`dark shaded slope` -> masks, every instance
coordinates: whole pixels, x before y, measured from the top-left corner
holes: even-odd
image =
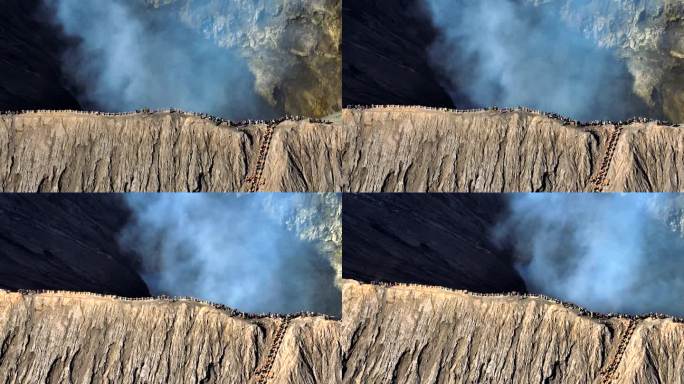
[[[1,0],[0,5],[0,110],[45,109],[80,109],[78,102],[64,85],[61,70],[61,53],[66,47],[65,42],[60,40],[60,33],[46,21],[42,21],[39,15],[42,9],[40,0]]]
[[[135,256],[119,248],[116,235],[128,219],[129,211],[119,195],[59,194],[55,195],[1,194],[0,199],[0,288],[13,290],[20,289],[49,289],[83,291],[130,296],[149,296],[149,290],[134,269]]]
[[[352,195],[344,194],[343,199],[343,277],[363,281],[382,281],[427,284],[481,292],[494,292],[525,291],[524,283],[511,264],[508,253],[497,248],[490,240],[490,231],[505,208],[505,196],[492,194],[364,194]]]
[[[428,63],[427,49],[435,36],[435,32],[417,0],[349,0],[343,2],[343,16],[344,24],[342,41],[343,61],[343,105],[394,104],[411,105],[452,106],[451,98],[441,86]]]

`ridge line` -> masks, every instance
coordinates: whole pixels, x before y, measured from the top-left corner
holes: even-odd
[[[514,292],[516,291],[492,293],[476,292],[465,289],[459,289],[436,285],[379,281],[362,281],[350,279],[344,279],[362,285],[368,285],[376,287],[389,288],[397,287],[400,288],[419,288],[434,289],[454,293],[459,293],[474,297],[487,297],[498,298],[515,297],[523,299],[538,299],[546,301],[553,304],[557,304],[569,309],[576,311],[578,316],[599,320],[623,319],[640,320],[650,319],[665,320],[670,320],[679,324],[684,324],[684,318],[674,316],[662,313],[652,312],[643,314],[633,315],[621,313],[605,313],[592,311],[573,303],[564,301],[542,294]]]
[[[105,294],[83,291],[54,290],[44,289],[30,289],[8,290],[0,288],[0,295],[7,294],[17,293],[27,297],[46,294],[78,299],[88,296],[103,299],[111,299],[123,302],[146,302],[163,301],[171,303],[180,302],[190,302],[209,306],[215,309],[223,311],[229,316],[247,319],[253,319],[276,318],[280,319],[289,318],[308,318],[321,317],[327,320],[336,321],[335,317],[325,314],[313,312],[303,311],[287,314],[271,313],[273,312],[254,313],[244,312],[230,307],[226,305],[210,301],[189,296],[172,296],[164,295],[137,297],[128,297],[109,294]]]
[[[578,127],[591,127],[611,125],[622,126],[638,123],[644,124],[653,123],[663,126],[667,126],[677,128],[682,128],[684,124],[671,122],[666,120],[644,117],[634,117],[624,120],[600,120],[582,121],[570,118],[561,114],[523,106],[505,107],[498,107],[494,106],[490,107],[463,109],[417,105],[393,105],[371,104],[369,105],[347,105],[342,109],[353,110],[360,110],[383,109],[421,109],[427,111],[432,111],[456,113],[499,112],[505,113],[520,112],[529,113],[557,120],[566,125]]]

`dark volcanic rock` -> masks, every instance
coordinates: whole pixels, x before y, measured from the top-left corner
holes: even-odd
[[[66,47],[57,30],[41,18],[41,0],[3,0],[0,5],[0,110],[15,110],[48,108],[63,109],[80,109],[79,104],[64,84],[61,68],[61,53]]]
[[[128,219],[129,211],[119,195],[72,195],[68,194],[46,195],[2,194],[0,198],[0,288],[13,290],[20,289],[55,289],[114,294],[124,296],[149,296],[149,292],[144,282],[134,269],[136,256],[119,248],[116,235]]]
[[[380,281],[428,284],[481,292],[494,292],[525,291],[524,283],[514,268],[509,253],[501,250],[491,241],[491,230],[505,209],[505,195],[446,194],[344,194],[343,199],[343,277],[363,281]]]
[[[353,0],[343,2],[343,15],[344,23],[342,43],[343,61],[342,68],[343,86],[343,105],[366,104],[398,104],[415,105],[452,106],[451,98],[442,87],[428,63],[427,49],[435,37],[435,33],[418,0]]]

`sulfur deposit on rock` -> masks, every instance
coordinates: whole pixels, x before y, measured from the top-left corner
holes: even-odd
[[[576,383],[684,382],[680,343],[684,337],[684,324],[663,316],[634,319],[618,316],[595,316],[579,308],[541,297],[510,295],[478,295],[462,291],[453,291],[437,287],[363,285],[353,281],[345,281],[343,300],[343,383],[350,383],[481,383]]]
[[[660,191],[684,191],[684,131],[681,127],[641,119],[620,123],[604,122],[582,123],[524,108],[459,111],[424,107],[378,106],[346,109],[330,122],[313,119],[282,119],[270,122],[231,123],[207,116],[168,111],[117,115],[67,112],[34,112],[0,115],[0,190],[5,191],[292,191],[395,192]]]
[[[174,7],[181,22],[199,31],[222,47],[239,49],[249,62],[250,68],[256,79],[256,90],[269,103],[288,113],[312,116],[322,116],[341,110],[341,0],[290,1],[282,0],[214,0],[199,2],[188,0],[140,0],[156,8]]]
[[[176,383],[259,383],[257,372],[265,369],[264,377],[270,377],[268,383],[331,383],[340,381],[339,322],[314,315],[303,315],[290,318],[246,315],[189,299],[154,299],[132,300],[81,293],[51,292],[41,294],[0,292],[0,381],[18,383],[116,382],[121,383],[153,382]]]

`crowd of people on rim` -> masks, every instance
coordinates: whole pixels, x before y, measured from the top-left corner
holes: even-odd
[[[177,109],[155,110],[151,110],[147,108],[143,108],[130,112],[110,112],[90,111],[68,110],[32,110],[10,111],[0,111],[0,115],[16,115],[32,113],[71,113],[110,117],[123,116],[129,116],[143,114],[149,114],[149,115],[162,113],[177,114],[175,113],[196,117],[213,122],[216,126],[225,125],[233,127],[238,127],[259,124],[268,124],[275,125],[287,121],[302,121],[307,120],[311,123],[328,125],[333,123],[327,120],[318,118],[309,118],[298,115],[291,115],[287,114],[279,118],[267,120],[249,119],[236,121],[228,120],[205,113],[185,112]]]
[[[467,109],[456,109],[441,107],[402,105],[347,105],[347,109],[376,109],[381,108],[420,109],[456,113],[469,113],[495,111],[506,113],[515,112],[532,113],[561,121],[563,125],[580,126],[623,126],[635,123],[654,123],[662,126],[679,127],[683,124],[675,124],[671,122],[643,117],[634,117],[630,119],[617,121],[603,120],[595,120],[584,122],[568,118],[557,113],[548,112],[526,107],[499,108],[495,106],[487,108]],[[65,110],[32,110],[10,111],[0,111],[0,115],[15,115],[31,113],[73,113],[103,116],[128,116],[138,114],[176,113],[198,117],[211,121],[217,125],[225,125],[236,127],[258,124],[278,124],[285,121],[300,121],[307,120],[312,123],[319,124],[333,124],[333,121],[317,118],[308,118],[303,116],[287,114],[279,118],[267,120],[259,119],[248,119],[236,121],[228,120],[205,113],[186,112],[176,109],[154,110],[145,108],[129,112],[112,112]]]
[[[349,105],[345,108],[354,109],[373,109],[386,108],[409,109],[420,109],[447,112],[456,113],[469,113],[495,111],[506,113],[509,112],[520,112],[531,113],[551,118],[563,122],[563,125],[582,126],[603,126],[607,125],[620,126],[629,125],[635,123],[654,123],[658,125],[676,127],[681,127],[681,124],[676,124],[666,121],[641,117],[634,117],[630,119],[617,121],[601,120],[594,120],[587,122],[582,122],[568,118],[557,113],[547,112],[536,109],[521,106],[508,108],[500,108],[496,106],[487,108],[465,109],[456,109],[441,107],[436,107],[413,105],[374,105]]]
[[[322,317],[326,319],[332,319],[330,315],[316,313],[307,311],[301,311],[293,314],[261,313],[259,314],[242,312],[222,304],[212,302],[187,296],[173,296],[161,295],[150,297],[125,297],[114,295],[94,293],[92,292],[84,292],[52,290],[17,289],[17,292],[23,295],[56,294],[73,294],[115,299],[122,301],[160,301],[175,302],[186,301],[210,306],[228,313],[230,316],[248,319],[273,318],[282,319],[290,319],[304,317]],[[6,290],[0,289],[0,292],[12,292]]]
[[[396,287],[437,288],[453,292],[459,292],[467,294],[471,296],[486,297],[516,297],[526,299],[540,299],[561,305],[566,308],[576,311],[580,316],[587,316],[592,318],[605,320],[614,318],[640,320],[652,318],[661,319],[670,319],[675,322],[684,323],[684,318],[674,317],[674,316],[656,312],[639,315],[631,315],[620,313],[603,313],[591,311],[574,304],[565,302],[542,294],[537,294],[514,292],[488,293],[480,292],[475,292],[463,289],[455,289],[439,286],[433,286],[421,284],[380,281],[370,281],[370,284],[387,288]]]

